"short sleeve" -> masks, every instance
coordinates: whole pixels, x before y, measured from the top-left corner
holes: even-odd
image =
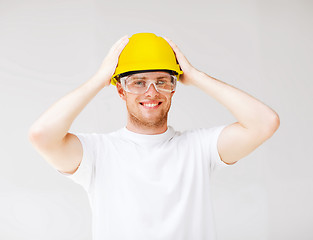
[[[95,169],[97,153],[97,149],[96,134],[87,134],[77,133],[79,134],[75,134],[81,142],[83,150],[83,155],[82,160],[77,170],[72,174],[65,173],[58,170],[56,171],[60,173],[60,174],[69,178],[76,183],[80,185],[88,192],[89,192],[92,184],[93,184],[95,176]]]
[[[223,126],[219,126],[206,129],[200,129],[200,133],[201,141],[204,151],[205,156],[208,156],[208,160],[209,162],[208,164],[210,172],[212,172],[225,167],[232,166],[228,164],[227,164],[221,160],[218,150],[217,144],[219,136],[222,131],[227,125],[221,125]]]
[[[211,160],[210,165],[210,170],[213,171],[217,170],[218,169],[230,166],[232,165],[227,164],[221,160],[221,158],[218,152],[217,142],[221,132],[227,125],[222,125],[224,126],[220,126],[213,129],[212,134],[212,141],[210,145]]]

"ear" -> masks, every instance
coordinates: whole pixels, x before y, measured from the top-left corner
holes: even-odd
[[[126,99],[126,93],[124,89],[122,88],[121,83],[117,82],[116,85],[117,90],[120,97],[125,101]]]

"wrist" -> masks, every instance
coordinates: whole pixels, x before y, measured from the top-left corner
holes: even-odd
[[[111,75],[107,74],[108,73],[97,72],[92,76],[91,80],[92,79],[91,81],[96,83],[102,86],[103,87],[109,86],[111,82]]]
[[[189,73],[188,75],[190,76],[190,80],[188,82],[192,85],[198,87],[200,83],[203,78],[204,73],[200,71],[195,68],[192,68]]]
[[[109,77],[105,77],[102,75],[97,73],[93,75],[88,81],[88,85],[92,87],[92,88],[96,88],[100,91],[101,89],[110,85],[110,79],[107,78]],[[108,79],[109,81],[106,80]]]

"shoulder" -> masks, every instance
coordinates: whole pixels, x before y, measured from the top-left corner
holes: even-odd
[[[75,135],[79,138],[79,140],[83,141],[94,142],[94,143],[99,142],[107,141],[111,140],[116,139],[119,137],[119,130],[116,130],[111,132],[105,133],[94,133],[96,132],[90,133],[86,133],[82,132],[72,133]]]
[[[202,146],[206,148],[207,148],[208,144],[212,144],[216,142],[217,142],[219,135],[226,125],[218,125],[220,126],[216,126],[205,128],[206,127],[201,128],[187,129],[188,130],[178,131],[174,131],[173,137],[171,141],[172,142],[181,146],[189,147],[194,146]]]
[[[218,125],[220,126],[216,126],[205,128],[206,127],[191,129],[185,130],[181,132],[179,131],[175,131],[175,135],[176,137],[187,138],[196,138],[207,137],[205,138],[215,137],[220,134],[220,132],[228,125]]]

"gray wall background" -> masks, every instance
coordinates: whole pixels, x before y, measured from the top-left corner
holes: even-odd
[[[56,172],[32,147],[28,141],[27,132],[32,123],[54,102],[90,78],[98,68],[113,43],[126,34],[131,35],[138,32],[151,32],[171,38],[180,48],[192,65],[210,75],[249,93],[274,109],[280,116],[281,126],[274,136],[248,156],[233,166],[217,172],[213,178],[214,209],[219,240],[313,239],[312,223],[313,219],[313,198],[312,153],[312,107],[313,1],[291,1],[243,1],[211,1],[206,0],[182,1],[159,1],[127,0],[106,1],[92,0],[63,1],[32,0],[26,1],[0,0],[0,101],[1,105],[0,134],[1,165],[0,172],[0,239],[9,240],[91,240],[91,214],[87,195],[81,187]],[[169,124],[178,130],[229,124],[237,120],[224,107],[200,90],[180,83],[173,99],[173,103],[169,116]],[[109,132],[124,126],[126,122],[126,110],[114,86],[102,90],[77,118],[71,128],[71,132]]]

